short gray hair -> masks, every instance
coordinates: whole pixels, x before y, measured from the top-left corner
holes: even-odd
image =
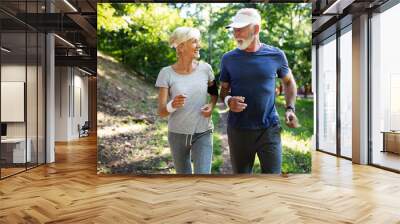
[[[180,44],[184,42],[193,38],[198,39],[200,39],[200,32],[198,29],[190,27],[177,27],[171,35],[169,41],[170,46],[175,48]]]

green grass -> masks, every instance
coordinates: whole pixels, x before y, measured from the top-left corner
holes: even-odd
[[[311,138],[313,134],[313,100],[309,99],[298,98],[296,102],[296,114],[298,118],[300,124],[300,128],[288,128],[285,124],[284,118],[285,110],[285,101],[283,96],[278,96],[276,102],[277,108],[280,115],[280,121],[283,127],[282,134],[282,142],[283,146],[282,159],[282,173],[311,173]]]
[[[213,158],[211,171],[214,175],[215,174],[219,173],[219,170],[223,162],[222,152],[221,147],[222,142],[220,133],[216,131],[216,127],[215,129],[214,127],[213,140]],[[217,108],[216,107],[213,111],[212,115],[212,119],[215,128],[218,124],[219,122],[219,112],[218,114],[219,109]]]
[[[295,150],[284,147],[283,151],[282,160],[283,160],[282,165],[282,172],[285,173],[310,173],[311,171],[311,153],[310,151],[306,152]]]

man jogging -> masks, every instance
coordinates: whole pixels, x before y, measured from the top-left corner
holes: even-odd
[[[232,23],[227,27],[233,29],[233,35],[237,44],[237,48],[223,55],[221,62],[221,98],[229,108],[228,125],[227,129],[231,160],[234,173],[252,173],[256,153],[260,161],[262,173],[281,173],[282,154],[281,131],[278,114],[275,105],[275,80],[278,76],[282,81],[285,93],[286,107],[285,118],[287,126],[292,128],[297,127],[297,118],[295,114],[295,102],[297,91],[296,84],[283,51],[275,47],[261,43],[259,38],[261,19],[259,12],[255,9],[245,8],[238,11],[234,17]]]

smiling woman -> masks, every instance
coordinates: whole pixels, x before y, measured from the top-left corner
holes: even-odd
[[[187,27],[179,27],[171,34],[170,41],[171,46],[175,48],[177,53],[177,62],[170,66],[162,68],[157,79],[156,87],[159,87],[159,113],[161,117],[169,116],[168,123],[168,138],[176,170],[178,174],[192,174],[192,166],[191,162],[193,160],[194,174],[208,174],[211,172],[212,150],[212,134],[213,125],[210,117],[219,95],[211,95],[211,101],[207,104],[207,88],[210,83],[214,82],[214,76],[210,65],[196,60],[199,56],[200,42],[200,33],[198,29]]]

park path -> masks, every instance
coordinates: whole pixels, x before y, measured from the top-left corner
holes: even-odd
[[[217,106],[220,112],[219,114],[220,116],[219,122],[216,126],[216,131],[220,133],[221,139],[221,147],[223,162],[220,168],[221,175],[222,174],[232,174],[232,168],[230,160],[229,150],[227,134],[227,124],[228,112],[225,107],[224,103],[218,102]]]

